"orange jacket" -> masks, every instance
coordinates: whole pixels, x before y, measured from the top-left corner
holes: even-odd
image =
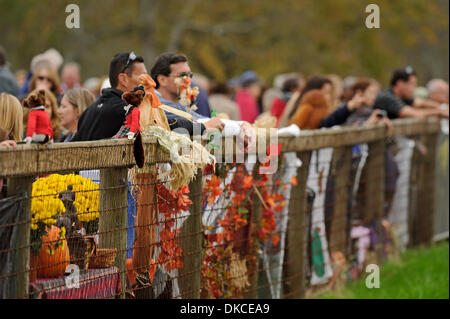
[[[316,129],[320,128],[320,124],[322,119],[326,117],[329,113],[329,105],[322,93],[318,90],[312,90],[305,94],[302,98],[300,106],[291,118],[288,124],[295,124],[301,129]]]

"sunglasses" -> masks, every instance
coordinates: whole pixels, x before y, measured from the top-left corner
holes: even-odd
[[[172,75],[167,75],[170,77],[178,77],[182,78],[184,77],[188,77],[192,79],[194,74],[192,73],[194,72],[181,72],[183,73]]]
[[[46,81],[51,82],[51,79],[47,77],[43,76],[38,76],[37,79],[41,81],[48,80]]]
[[[137,57],[133,51],[129,54],[129,56],[127,62],[121,72],[121,73],[125,73],[124,72]]]

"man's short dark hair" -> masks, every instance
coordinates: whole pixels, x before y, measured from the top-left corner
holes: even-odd
[[[408,66],[407,67],[394,70],[393,74],[392,75],[390,83],[391,87],[395,86],[398,81],[401,80],[405,82],[408,82],[411,76],[417,76],[416,72],[414,71],[412,67]]]
[[[282,87],[282,92],[287,93],[299,88],[300,84],[299,82],[300,78],[298,77],[291,77],[293,78],[289,78],[284,81]]]
[[[156,84],[156,89],[158,89],[160,85],[157,79],[158,75],[162,75],[166,76],[170,75],[171,71],[170,65],[182,62],[187,62],[187,58],[185,55],[173,53],[164,53],[157,58],[151,70],[151,76]]]
[[[115,55],[112,59],[110,63],[109,76],[109,80],[112,88],[116,88],[118,84],[118,77],[120,73],[126,73],[130,77],[133,71],[133,66],[135,62],[143,63],[144,59],[140,56],[137,56],[134,60],[130,62],[127,68],[123,70],[127,64],[130,53],[120,53]]]
[[[4,49],[0,45],[0,66],[1,66],[5,65],[7,60],[6,59],[6,53]]]

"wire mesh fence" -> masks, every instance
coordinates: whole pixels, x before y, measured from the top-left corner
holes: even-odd
[[[165,173],[171,165],[170,159],[159,151],[155,143],[145,141],[147,158],[145,169],[139,170],[132,166],[130,146],[123,142],[74,143],[50,150],[39,147],[0,152],[0,175],[6,178],[6,192],[0,202],[0,298],[116,298],[149,299],[194,298],[308,298],[323,289],[339,289],[363,274],[367,264],[380,264],[385,259],[396,258],[405,247],[431,243],[434,234],[435,170],[438,123],[431,120],[394,121],[393,132],[387,132],[381,127],[304,132],[301,137],[279,138],[278,168],[274,174],[260,174],[260,168],[271,163],[254,163],[247,157],[245,163],[219,163],[199,171],[189,185],[173,190],[170,180]],[[30,157],[38,162],[28,165]]]

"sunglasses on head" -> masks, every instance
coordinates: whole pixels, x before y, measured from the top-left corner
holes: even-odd
[[[409,75],[414,73],[414,71],[412,67],[411,66],[407,66],[405,69],[405,72]]]
[[[127,62],[121,72],[121,73],[125,73],[124,72],[137,57],[133,51],[129,54],[129,56]]]

